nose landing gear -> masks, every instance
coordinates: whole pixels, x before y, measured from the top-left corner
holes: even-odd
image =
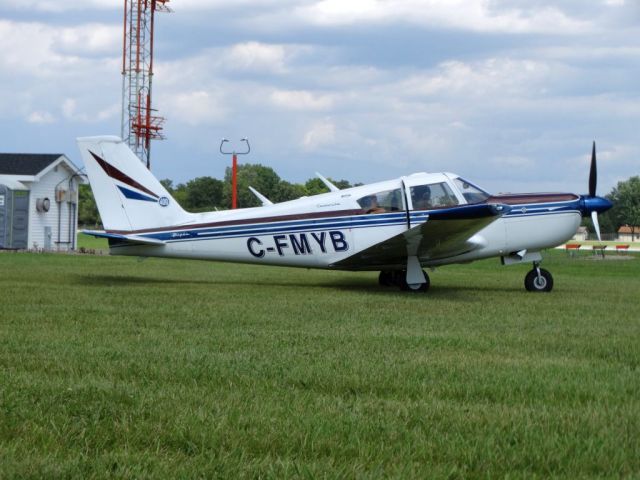
[[[540,268],[539,262],[533,262],[533,268],[525,277],[524,283],[527,291],[536,292],[548,292],[552,290],[553,286],[553,277],[547,270]]]

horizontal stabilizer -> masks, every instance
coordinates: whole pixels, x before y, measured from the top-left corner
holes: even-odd
[[[147,237],[136,235],[126,235],[113,233],[109,233],[104,231],[99,231],[83,230],[82,232],[83,234],[93,236],[99,238],[104,238],[121,241],[133,244],[156,245],[163,245],[166,243],[163,241]]]

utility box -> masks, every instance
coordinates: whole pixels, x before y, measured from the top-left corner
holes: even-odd
[[[29,190],[12,190],[8,186],[0,184],[0,249],[26,249],[28,245],[29,205]]]

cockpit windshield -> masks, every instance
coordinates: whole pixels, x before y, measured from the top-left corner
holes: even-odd
[[[461,178],[457,178],[454,180],[457,187],[460,191],[466,200],[470,204],[479,203],[483,202],[488,199],[491,195],[485,191],[481,189]]]

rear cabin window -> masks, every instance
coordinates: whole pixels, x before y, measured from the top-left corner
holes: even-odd
[[[414,210],[423,210],[435,208],[439,208],[458,205],[459,203],[457,198],[449,186],[446,182],[424,185],[412,186],[410,189],[413,207]]]
[[[400,189],[394,189],[371,194],[358,199],[358,203],[364,212],[366,214],[389,213],[404,210],[404,206],[402,193]]]

